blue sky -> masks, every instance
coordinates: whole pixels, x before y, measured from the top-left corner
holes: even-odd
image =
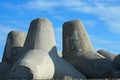
[[[40,17],[44,18],[48,18],[53,24],[55,34],[57,45],[58,50],[61,51],[62,51],[62,26],[64,22],[76,19],[78,19],[82,21],[88,33],[93,45],[95,49],[96,50],[103,49],[107,50],[116,54],[120,53],[120,4],[120,0],[0,0],[0,59],[1,59],[3,54],[4,48],[6,42],[6,38],[9,31],[13,30],[17,30],[26,32],[27,33],[29,27],[29,23],[34,19]]]

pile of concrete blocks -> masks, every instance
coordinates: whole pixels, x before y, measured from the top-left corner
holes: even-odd
[[[48,19],[42,18],[37,18],[30,23],[30,25],[27,36],[24,32],[16,31],[12,31],[8,34],[6,43],[3,55],[2,61],[0,64],[0,80],[7,79],[61,79],[65,80],[80,79],[93,79],[116,78],[120,78],[120,55],[117,55],[117,56],[110,52],[106,51],[102,49],[98,51],[95,51],[90,40],[86,31],[85,32],[85,28],[80,20],[74,20],[66,22],[63,25],[63,31],[62,35],[63,35],[62,39],[63,43],[63,49],[62,53],[58,52],[54,35],[52,24]]]

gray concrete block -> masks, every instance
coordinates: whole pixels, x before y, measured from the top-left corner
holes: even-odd
[[[40,50],[31,50],[27,52],[26,52],[24,56],[21,57],[20,61],[17,62],[13,67],[11,71],[10,75],[12,79],[52,79],[54,74],[54,66],[53,62],[50,57],[47,53]]]
[[[7,62],[11,64],[14,64],[18,59],[21,54],[20,53],[21,49],[22,50],[24,43],[24,42],[26,38],[26,34],[24,32],[16,31],[10,31],[12,32],[8,32],[10,33],[8,34],[6,43],[3,55],[2,62]]]
[[[85,30],[85,29],[81,21],[77,20],[72,20],[74,21],[69,21],[64,23],[63,26],[63,58],[77,69],[88,77],[91,78],[98,78],[103,77],[103,75],[104,73],[109,71],[110,72],[111,70],[111,73],[116,70],[117,70],[114,66],[114,64],[110,61],[101,55],[95,52],[94,53],[94,49],[91,43],[87,33]],[[110,75],[109,77],[111,77]]]
[[[52,23],[48,20],[43,18],[38,18],[36,19],[31,22],[27,37],[25,43],[23,53],[25,52],[34,49],[32,50],[36,49],[37,50],[41,50],[45,52],[50,55],[50,56],[54,63],[55,69],[54,79],[55,78],[60,78],[66,76],[71,76],[75,78],[84,78],[86,77],[82,74],[69,64],[58,56],[56,45],[56,44],[54,36],[54,32],[52,27]]]
[[[105,57],[111,61],[113,61],[116,55],[112,53],[102,49],[100,50],[97,51],[97,52]]]
[[[34,20],[30,23],[30,25],[29,30],[27,36],[24,47],[24,52],[27,51],[31,50],[32,49],[36,49],[44,51],[48,53],[51,49],[52,47],[56,45],[54,37],[54,31],[53,33],[52,23],[47,19],[42,18],[38,18]]]

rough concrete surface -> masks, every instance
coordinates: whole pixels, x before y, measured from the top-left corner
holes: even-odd
[[[55,78],[60,78],[66,76],[66,75],[71,76],[74,78],[85,78],[85,76],[81,73],[78,71],[73,67],[61,58],[59,57],[57,51],[58,53],[56,46],[55,37],[54,39],[54,34],[52,26],[52,24],[49,20],[42,18],[38,18],[36,19],[31,22],[29,30],[27,36],[24,46],[23,52],[22,52],[24,57],[25,54],[23,54],[27,51],[36,49],[37,50],[41,50],[45,52],[47,53],[45,54],[49,54],[54,63],[55,69],[54,79]]]
[[[17,62],[13,67],[10,74],[11,76],[11,78],[17,79],[15,78],[22,79],[27,79],[25,78],[30,79],[52,79],[54,74],[54,66],[53,62],[48,54],[42,51],[38,50],[31,50],[27,52],[26,53],[25,55],[21,57],[20,61]]]
[[[97,52],[105,57],[111,61],[113,61],[116,56],[116,55],[112,53],[102,49],[100,50],[97,51]]]
[[[74,21],[69,21],[64,23],[63,26],[63,58],[67,61],[77,69],[81,72],[89,77],[94,78],[98,78],[102,77],[103,74],[109,71],[114,72],[112,71],[117,70],[114,66],[114,64],[110,61],[106,59],[101,55],[95,52],[93,47],[88,36],[87,32],[86,32],[84,27],[81,21],[77,20],[72,20]]]
[[[6,43],[3,55],[2,62],[7,62],[11,64],[13,64],[17,61],[21,54],[20,53],[21,49],[22,50],[26,37],[26,34],[24,32],[16,31],[10,31],[12,32],[8,32],[10,33],[8,34]]]

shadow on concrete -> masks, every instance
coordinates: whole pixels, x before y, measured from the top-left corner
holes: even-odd
[[[21,55],[21,50],[22,52],[23,47],[17,46],[18,47],[13,47],[10,51],[10,53],[8,53],[4,52],[2,60],[2,62],[6,62],[12,64],[13,64],[18,60]],[[8,54],[11,56],[7,57],[7,55]]]

